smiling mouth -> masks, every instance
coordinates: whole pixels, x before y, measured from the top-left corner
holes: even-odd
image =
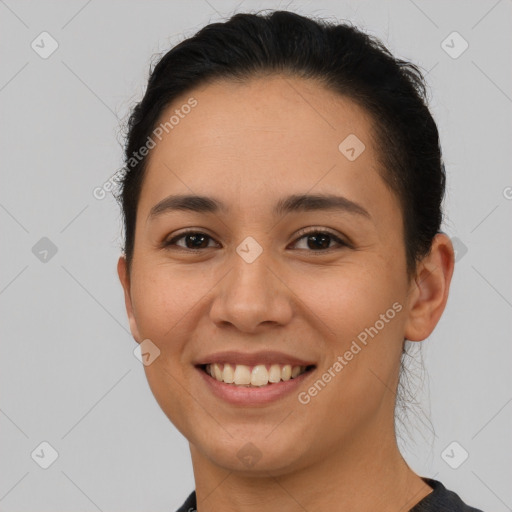
[[[198,365],[197,367],[219,382],[232,385],[238,387],[263,387],[294,379],[313,370],[316,366],[314,365],[302,366],[286,364],[263,364],[250,366],[239,364],[229,364],[213,363],[209,364]]]

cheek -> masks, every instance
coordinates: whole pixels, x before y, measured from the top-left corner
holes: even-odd
[[[192,313],[199,300],[209,288],[206,283],[200,286],[201,277],[188,272],[184,274],[171,269],[162,265],[156,265],[139,270],[133,281],[132,290],[134,313],[141,336],[153,340],[161,350],[168,350],[172,344],[173,349],[179,347],[180,330],[186,325],[188,316]],[[174,340],[171,345],[168,340]]]
[[[319,407],[315,414],[330,416],[334,410],[350,410],[353,419],[369,415],[393,387],[398,371],[403,340],[404,308],[401,291],[403,285],[393,268],[376,265],[352,263],[312,274],[303,272],[292,287],[306,307],[303,311],[312,313],[310,317],[317,327],[323,331],[321,336],[324,340],[321,378],[323,373],[330,373],[324,377],[330,382],[322,390],[316,403]],[[336,421],[343,423],[353,421],[344,415],[336,416]]]
[[[160,350],[159,356],[150,364],[144,367],[146,378],[153,395],[162,410],[179,431],[185,435],[194,429],[189,423],[190,411],[190,404],[183,387],[190,376],[190,368],[181,362],[197,321],[194,315],[200,306],[200,299],[211,286],[199,287],[200,277],[181,273],[162,265],[147,265],[144,269],[140,265],[132,282],[134,313],[141,336],[145,339],[150,339]],[[197,415],[202,413],[198,410]]]
[[[371,326],[397,302],[401,302],[403,294],[403,284],[398,275],[398,271],[388,264],[384,265],[381,259],[375,256],[348,259],[339,264],[328,267],[311,268],[306,271],[289,272],[285,279],[303,307],[303,313],[314,313],[310,320],[317,322],[320,318],[324,326],[332,335],[325,340],[333,339],[333,334],[344,340],[355,336],[366,328]],[[395,318],[396,309],[389,313]]]

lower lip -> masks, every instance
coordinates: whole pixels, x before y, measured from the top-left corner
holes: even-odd
[[[231,404],[246,406],[267,404],[285,396],[291,393],[299,387],[313,372],[315,368],[304,373],[295,378],[277,383],[270,384],[260,387],[247,387],[239,386],[218,381],[205,372],[202,368],[196,367],[196,368],[213,394]]]

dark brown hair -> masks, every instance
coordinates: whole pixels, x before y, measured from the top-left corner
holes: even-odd
[[[353,100],[371,114],[383,171],[382,177],[399,199],[402,209],[408,276],[415,274],[416,262],[429,252],[433,238],[439,230],[442,220],[441,204],[444,196],[445,178],[437,127],[427,107],[426,89],[422,73],[414,64],[395,58],[379,40],[346,23],[335,24],[309,18],[287,11],[273,11],[267,15],[238,13],[225,22],[208,24],[193,36],[184,40],[165,54],[151,72],[145,96],[134,108],[129,118],[125,148],[125,167],[119,179],[120,191],[116,199],[121,203],[124,219],[124,251],[130,271],[134,248],[136,214],[148,156],[135,160],[133,156],[147,141],[164,110],[176,98],[201,84],[217,79],[246,80],[261,74],[280,73],[317,80],[333,91]]]

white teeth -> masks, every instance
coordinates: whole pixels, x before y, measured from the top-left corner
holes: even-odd
[[[282,370],[282,377],[281,375],[282,380],[286,381],[290,379],[291,377],[292,372],[292,368],[291,365],[285,365]]]
[[[236,365],[234,373],[234,383],[238,385],[245,385],[251,383],[251,375],[250,368],[245,365]]]
[[[251,385],[256,386],[263,386],[268,384],[269,375],[265,365],[258,365],[253,367],[251,374]]]
[[[226,383],[233,383],[234,381],[234,368],[229,364],[224,364],[222,379],[218,379],[216,380],[221,380],[225,382]]]
[[[221,380],[223,375],[223,373],[220,368],[218,364],[214,364],[213,367],[213,375],[217,380]]]
[[[276,383],[280,381],[281,379],[281,369],[280,365],[274,364],[270,366],[269,377],[269,382]]]
[[[296,377],[300,374],[301,368],[300,366],[294,366],[292,369],[291,374],[291,378],[295,378]]]
[[[267,366],[262,364],[256,365],[252,368],[246,365],[233,365],[226,363],[223,365],[216,363],[206,365],[206,372],[218,381],[239,386],[254,387],[259,387],[267,385],[270,383],[277,383],[281,381],[287,381],[297,377],[305,371],[306,366],[299,366],[272,364],[267,370]]]

